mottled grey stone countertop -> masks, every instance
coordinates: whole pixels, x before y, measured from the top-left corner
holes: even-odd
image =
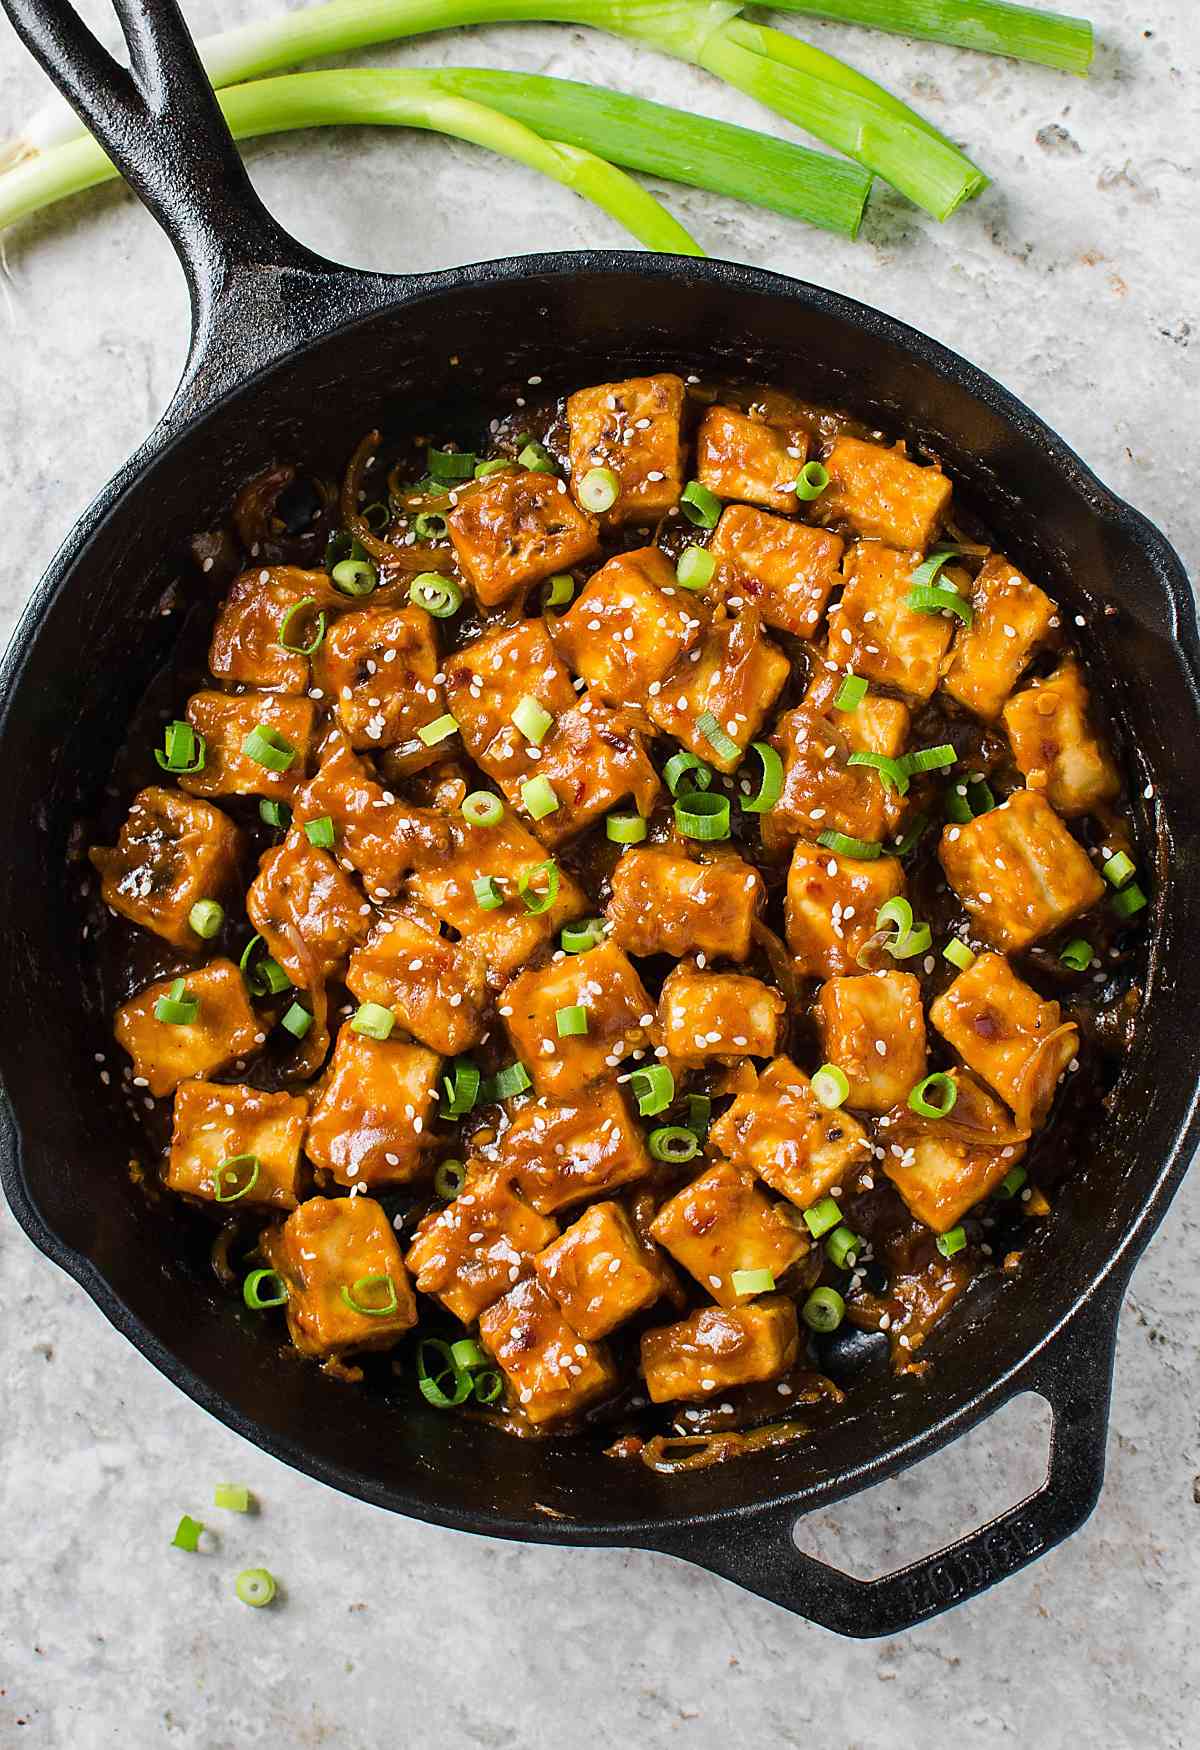
[[[1198,1426],[1200,1180],[1192,1178],[1140,1266],[1122,1319],[1105,1497],[1079,1536],[995,1592],[894,1642],[846,1643],[665,1557],[495,1544],[392,1518],[291,1473],[238,1440],[160,1379],[0,1211],[0,1746],[45,1750],[337,1746],[541,1747],[786,1745],[879,1750],[915,1743],[1179,1750],[1200,1740]],[[1200,560],[1197,140],[1200,135],[1200,41],[1192,0],[1090,0],[1104,46],[1088,83],[1028,67],[816,25],[811,34],[872,68],[972,148],[996,181],[979,201],[942,228],[880,194],[856,246],[711,196],[659,190],[708,251],[811,278],[880,305],[966,353],[1022,395],[1115,489],[1161,524],[1193,569]],[[166,404],[183,354],[186,298],[168,246],[129,196],[110,188],[10,233],[0,291],[0,605],[7,626],[64,530]],[[352,263],[390,269],[436,267],[506,252],[625,244],[616,224],[535,175],[466,146],[419,134],[298,136],[249,149],[254,178],[271,207],[311,246]],[[1016,1409],[865,1501],[822,1516],[804,1535],[828,1555],[894,1566],[1016,1500],[1041,1473],[1046,1429]],[[751,124],[770,124],[753,103],[651,53],[577,29],[534,26],[455,34],[361,57],[368,64],[486,64],[590,78]],[[0,132],[41,98],[41,79],[0,24]],[[282,1606],[250,1613],[229,1596],[230,1574],[263,1561],[282,1578]],[[167,1547],[180,1511],[221,1520],[219,1549],[192,1559]],[[206,1513],[214,1480],[245,1481],[262,1502],[255,1518]],[[189,0],[192,23],[208,31],[257,10],[251,0]]]

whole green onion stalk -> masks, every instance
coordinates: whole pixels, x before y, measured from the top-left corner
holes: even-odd
[[[1016,4],[1009,0],[770,0],[776,9],[845,23],[856,24],[896,34],[1025,60],[1080,75],[1088,73],[1094,54],[1093,28],[1087,20]]]
[[[338,55],[395,38],[490,22],[533,20],[592,26],[645,42],[667,54],[707,69],[885,178],[937,218],[944,218],[987,184],[983,173],[957,148],[908,107],[854,69],[791,36],[741,20],[739,0],[328,0],[323,4],[255,22],[197,44],[214,86],[221,88],[319,56]],[[80,129],[69,112],[57,107],[40,115],[0,157],[10,163],[76,137]]]

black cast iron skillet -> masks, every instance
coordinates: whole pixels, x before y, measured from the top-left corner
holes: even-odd
[[[149,1359],[196,1401],[275,1456],[351,1495],[444,1526],[520,1540],[652,1548],[690,1560],[836,1631],[857,1636],[892,1634],[987,1588],[1078,1528],[1101,1487],[1116,1319],[1130,1272],[1179,1183],[1199,1135],[1194,1034],[1200,1006],[1200,870],[1192,852],[1200,809],[1200,658],[1192,597],[1181,563],[1161,535],[1106,489],[1027,408],[963,360],[886,316],[817,287],[728,263],[602,252],[509,259],[421,277],[356,274],[315,257],[282,232],[254,196],[172,0],[115,0],[133,61],[128,75],[96,43],[63,0],[3,0],[19,34],[105,145],[176,247],[192,289],[193,343],[178,393],[160,425],[74,528],[32,598],[3,661],[0,748],[10,849],[0,866],[0,957],[7,1009],[0,1033],[0,1175],[18,1221]],[[935,451],[1008,554],[1088,623],[1080,636],[1102,674],[1139,786],[1155,784],[1141,823],[1157,892],[1143,1023],[1114,1100],[1015,1277],[981,1283],[927,1348],[935,1364],[927,1380],[862,1379],[840,1418],[801,1446],[671,1478],[603,1457],[599,1442],[525,1441],[418,1406],[410,1414],[291,1365],[215,1285],[185,1214],[131,1186],[126,1164],[136,1143],[119,1102],[98,1085],[92,1053],[110,1047],[106,1017],[86,1011],[72,833],[102,791],[125,725],[174,636],[159,608],[192,532],[219,520],[237,487],[273,460],[293,458],[333,474],[364,429],[468,431],[539,374],[551,391],[653,368],[767,380],[841,406]],[[859,1582],[797,1552],[791,1531],[799,1515],[857,1492],[935,1450],[1026,1389],[1048,1398],[1055,1418],[1047,1480],[1034,1495],[951,1548],[875,1582]]]

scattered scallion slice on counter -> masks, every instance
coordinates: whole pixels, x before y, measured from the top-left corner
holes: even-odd
[[[880,856],[882,848],[878,841],[866,841],[832,830],[826,830],[818,834],[818,844],[841,855],[860,860],[875,860]]]
[[[269,1570],[260,1567],[241,1571],[235,1579],[235,1594],[240,1601],[253,1608],[263,1608],[271,1604],[277,1594],[277,1582]]]
[[[869,683],[866,678],[856,675],[851,671],[846,674],[839,686],[834,698],[834,707],[843,712],[854,712],[862,703],[869,692]]]
[[[194,933],[204,940],[209,940],[216,936],[224,921],[225,914],[223,906],[217,901],[210,899],[202,899],[194,903],[189,912],[189,924]]]
[[[708,792],[688,792],[676,798],[673,808],[677,828],[683,836],[701,842],[714,842],[731,837],[731,814],[729,797]]]
[[[911,1090],[907,1102],[911,1110],[921,1116],[930,1119],[942,1119],[949,1115],[956,1103],[958,1091],[956,1083],[947,1072],[936,1072],[926,1077]]]
[[[293,634],[293,625],[317,605],[314,597],[304,597],[290,606],[279,623],[277,641],[281,648],[293,654],[311,656],[319,649],[324,640],[326,632],[326,614],[321,610],[316,615],[313,629],[307,641],[297,642]]]
[[[245,756],[272,773],[281,774],[288,771],[296,759],[298,750],[277,730],[268,724],[260,723],[242,740],[241,751]]]
[[[1092,26],[1086,20],[1005,0],[778,0],[779,10],[887,31],[901,35],[1025,60],[1080,75],[1087,73],[1094,51]]]
[[[830,477],[824,465],[819,460],[811,460],[803,464],[798,473],[793,488],[796,498],[803,502],[813,502],[829,487]]]
[[[804,1323],[815,1332],[825,1334],[832,1332],[839,1327],[845,1317],[845,1300],[835,1289],[828,1287],[818,1287],[812,1291],[800,1309],[800,1315]]]
[[[265,1310],[285,1305],[289,1297],[287,1284],[279,1273],[269,1267],[252,1270],[246,1277],[243,1284],[243,1299],[246,1306],[253,1311]]]
[[[708,549],[693,544],[683,548],[676,566],[676,578],[681,587],[698,592],[704,590],[713,578],[716,566],[715,558]]]
[[[257,1184],[261,1174],[261,1160],[252,1153],[242,1153],[224,1158],[214,1173],[214,1200],[218,1203],[229,1203],[237,1201],[251,1192]]]
[[[437,573],[420,573],[414,578],[409,587],[409,599],[412,604],[438,619],[450,619],[462,606],[464,599],[462,589],[456,582]],[[422,530],[416,529],[419,537]]]
[[[770,1269],[759,1268],[757,1269],[736,1269],[731,1272],[731,1286],[736,1295],[754,1295],[773,1292],[776,1286],[774,1274]]]
[[[462,803],[460,812],[469,825],[480,828],[495,826],[503,818],[504,806],[500,798],[490,792],[476,791],[467,795]]]
[[[167,993],[156,1000],[154,1008],[155,1019],[163,1024],[191,1026],[196,1023],[200,1005],[199,998],[187,993],[184,978],[180,977],[173,981]]]
[[[619,811],[607,815],[605,823],[606,837],[612,842],[624,845],[631,845],[644,841],[648,833],[648,824],[645,818],[632,811]]]
[[[651,1131],[648,1138],[648,1148],[653,1160],[672,1164],[684,1164],[699,1154],[701,1145],[698,1136],[691,1128],[680,1126],[662,1126]]]
[[[349,1286],[343,1285],[340,1290],[340,1298],[349,1309],[362,1316],[385,1317],[397,1311],[398,1301],[395,1285],[389,1273],[375,1273],[366,1275],[356,1280]]]
[[[349,1025],[352,1032],[379,1042],[384,1042],[389,1039],[395,1025],[395,1016],[392,1010],[374,1002],[363,1002],[358,1008]]]
[[[596,467],[587,471],[578,482],[577,495],[583,508],[593,514],[602,514],[612,508],[620,494],[620,481],[614,471],[608,468]]]
[[[588,1033],[588,1014],[585,1006],[578,1004],[558,1008],[555,1016],[557,1036],[561,1039],[584,1036]]]
[[[630,1090],[637,1103],[639,1114],[645,1117],[657,1116],[669,1108],[674,1098],[675,1088],[673,1073],[666,1065],[656,1064],[639,1068],[632,1072],[629,1083]]]
[[[706,487],[697,480],[691,480],[683,489],[680,500],[680,511],[694,526],[708,530],[714,529],[719,521],[722,508],[721,501]]]
[[[782,759],[776,749],[762,741],[751,742],[751,749],[758,757],[762,767],[762,778],[758,791],[751,797],[741,799],[740,805],[743,811],[755,813],[768,813],[774,808],[782,792],[784,771]]]
[[[194,1554],[198,1549],[199,1539],[205,1528],[203,1524],[185,1513],[180,1519],[171,1542],[172,1546]]]
[[[967,1244],[967,1237],[964,1227],[960,1224],[937,1237],[936,1248],[943,1257],[949,1259],[965,1248]]]
[[[825,1197],[804,1211],[803,1216],[804,1221],[814,1239],[818,1239],[839,1225],[842,1219],[841,1210],[836,1200],[831,1197]]]
[[[819,1104],[829,1110],[837,1109],[845,1103],[850,1091],[848,1079],[845,1074],[837,1065],[825,1062],[811,1079],[811,1092]]]
[[[228,1484],[217,1484],[214,1489],[214,1504],[217,1508],[238,1513],[248,1513],[251,1505],[250,1491],[244,1486]]]

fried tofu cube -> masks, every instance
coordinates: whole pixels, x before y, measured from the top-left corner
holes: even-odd
[[[630,960],[613,942],[606,941],[584,953],[566,957],[556,964],[525,970],[505,988],[498,1007],[517,1058],[525,1064],[538,1094],[570,1098],[595,1082],[611,1077],[618,1061],[647,1042],[655,1008]],[[560,1015],[578,1006],[585,1010],[586,1030],[583,1034],[560,1033]]]
[[[340,724],[354,749],[422,746],[417,731],[446,713],[441,686],[433,678],[439,671],[439,657],[431,617],[416,607],[369,606],[341,614],[333,623],[313,661],[314,679],[334,704]]]
[[[641,1339],[641,1366],[651,1401],[657,1404],[675,1401],[703,1401],[718,1392],[779,1378],[795,1364],[799,1348],[799,1326],[793,1302],[772,1296],[741,1307],[704,1307],[678,1323],[644,1332]]]
[[[747,960],[751,950],[752,927],[765,899],[764,883],[757,871],[734,854],[700,863],[671,848],[645,845],[628,848],[619,858],[611,876],[611,897],[606,914],[612,926],[612,939],[628,952],[643,957],[667,952],[677,958],[692,953],[738,961]]]
[[[185,975],[183,997],[199,1003],[195,1021],[187,1025],[157,1019],[156,1004],[170,996],[177,979],[169,977],[156,981],[117,1008],[114,1029],[117,1040],[133,1061],[135,1083],[143,1080],[151,1096],[158,1098],[170,1093],[181,1081],[191,1077],[205,1078],[223,1070],[236,1060],[250,1055],[266,1038],[251,1008],[239,969],[227,959],[217,959]]]
[[[1006,802],[962,826],[949,826],[942,834],[938,855],[947,878],[978,930],[991,945],[1005,951],[1019,951],[1096,904],[1104,896],[1104,883],[1086,854],[1048,803],[1033,790],[1015,791]]]
[[[799,505],[794,490],[797,474],[808,454],[808,431],[798,426],[788,429],[732,407],[716,405],[705,410],[697,434],[697,477],[702,485],[723,500],[743,500],[778,511],[795,513]]]
[[[465,1324],[470,1324],[522,1278],[531,1276],[533,1255],[545,1249],[558,1234],[557,1223],[531,1209],[516,1193],[511,1179],[503,1170],[473,1175],[466,1190],[441,1210],[429,1213],[417,1226],[406,1260],[420,1292],[433,1296]]]
[[[183,949],[195,949],[200,940],[189,924],[190,912],[198,900],[222,896],[236,878],[240,836],[232,822],[218,808],[170,789],[152,786],[141,791],[132,801],[114,847],[91,847],[88,857],[101,876],[101,898],[110,909]]]
[[[651,687],[658,687],[676,660],[693,647],[702,629],[706,609],[677,584],[675,570],[659,548],[651,546],[616,555],[591,577],[580,596],[554,626],[554,643],[570,667],[587,682],[593,696],[613,706],[644,703]]]
[[[408,893],[460,934],[483,967],[489,987],[496,989],[556,935],[563,924],[584,915],[590,907],[586,893],[561,869],[556,899],[543,913],[530,913],[517,893],[521,876],[541,870],[546,860],[546,849],[508,812],[494,827],[473,827],[461,820],[451,822],[452,841],[449,852],[433,856],[408,879]],[[481,907],[472,883],[482,877],[494,878],[506,897],[498,910]]]
[[[457,505],[446,514],[447,528],[458,562],[478,601],[485,606],[495,606],[556,573],[565,571],[591,557],[597,547],[597,524],[569,496],[565,483],[555,475],[542,472],[502,472],[461,493]]]
[[[871,1146],[863,1127],[847,1111],[824,1109],[812,1095],[809,1079],[789,1058],[775,1058],[752,1089],[738,1094],[730,1108],[710,1127],[710,1143],[737,1166],[747,1169],[803,1211],[835,1189],[848,1185],[871,1154]]]
[[[1115,798],[1120,790],[1120,777],[1107,746],[1091,722],[1089,695],[1077,660],[1067,656],[1052,674],[1034,682],[1004,705],[1003,718],[1016,764],[1030,790],[1040,792],[1060,814],[1070,817],[1086,813]]]
[[[504,1374],[509,1387],[530,1423],[539,1425],[576,1415],[617,1388],[618,1374],[605,1345],[587,1342],[569,1325],[559,1307],[538,1281],[523,1280],[480,1316],[480,1341]]]
[[[936,1121],[916,1115],[903,1103],[890,1117],[883,1167],[913,1216],[935,1232],[944,1233],[956,1226],[969,1209],[990,1194],[1025,1153],[1026,1133],[1015,1128],[1007,1110],[968,1073],[958,1068],[949,1072],[958,1091],[951,1116]]]
[[[331,1359],[349,1352],[390,1349],[417,1321],[416,1303],[391,1222],[377,1201],[365,1196],[331,1199],[314,1197],[301,1204],[280,1228],[267,1230],[259,1244],[271,1267],[283,1277],[288,1287],[286,1314],[292,1342],[299,1351],[314,1358]],[[394,1309],[375,1311],[394,1300]]]
[[[713,1165],[661,1207],[651,1225],[649,1234],[723,1306],[732,1307],[754,1297],[738,1292],[733,1285],[733,1272],[767,1269],[777,1281],[810,1250],[808,1239],[788,1217],[787,1206],[774,1204],[764,1196],[752,1174],[727,1161]]]
[[[834,703],[850,670],[841,667],[828,647],[816,666],[803,705],[818,714],[837,729],[851,751],[879,753],[897,759],[907,750],[913,713],[903,701],[869,689],[857,707],[846,711]]]
[[[1019,1126],[1028,1132],[1039,1128],[1047,1116],[1059,1081],[1078,1051],[1079,1033],[1075,1023],[1063,1021],[1059,1002],[1045,1000],[1013,972],[1003,955],[982,953],[932,1004],[929,1019],[972,1069],[1010,1105]]]
[[[393,1039],[381,1041],[355,1033],[347,1022],[338,1033],[331,1058],[317,1087],[304,1145],[308,1158],[344,1186],[406,1183],[422,1175],[438,1096],[440,1057],[425,1048]]]
[[[646,1178],[653,1169],[638,1127],[632,1121],[618,1087],[601,1084],[576,1101],[531,1100],[516,1111],[495,1148],[498,1160],[530,1205],[544,1215]]]
[[[882,856],[875,860],[853,859],[803,840],[795,845],[789,870],[785,910],[786,937],[801,975],[822,979],[857,972],[857,955],[876,930],[876,914],[885,901],[905,892],[903,865],[894,857]]]
[[[483,1012],[487,994],[482,970],[469,946],[452,942],[403,913],[390,913],[375,926],[366,942],[353,952],[346,975],[346,986],[360,1002],[373,1002],[391,1010],[402,1028],[437,1053],[453,1057],[478,1044],[484,1031]]]
[[[681,427],[685,391],[683,381],[672,373],[663,373],[653,376],[603,384],[572,393],[567,402],[571,488],[578,499],[580,482],[593,467],[612,470],[620,485],[616,502],[600,521],[607,525],[656,520],[677,504],[684,484]]]
[[[781,994],[754,977],[743,974],[700,970],[681,963],[666,977],[661,990],[658,1009],[658,1034],[670,1057],[681,1065],[695,1068],[713,1059],[733,1059],[753,1056],[768,1057],[774,1053],[786,1004]]]
[[[618,805],[629,801],[644,818],[650,816],[661,789],[657,772],[647,754],[633,717],[628,712],[612,710],[585,699],[573,710],[560,717],[542,745],[541,757],[530,774],[544,779],[554,793],[558,806],[546,816],[533,821],[533,830],[547,846],[555,847],[578,835]],[[507,785],[512,800],[528,810],[520,784]]]
[[[937,466],[921,466],[907,459],[901,447],[891,449],[843,435],[824,462],[831,482],[816,504],[818,517],[825,524],[847,523],[860,539],[882,541],[895,548],[925,550],[938,530],[952,497],[952,484]]]
[[[647,702],[646,711],[654,724],[698,757],[725,773],[736,769],[790,674],[790,663],[781,650],[763,635],[761,617],[756,609],[746,609],[734,619],[716,623],[707,630],[699,646],[675,665],[662,684],[661,691]],[[699,720],[708,713],[737,746],[733,755],[723,755],[705,736]]]
[[[283,843],[266,851],[260,860],[259,871],[246,896],[247,915],[277,961],[296,985],[308,989],[323,978],[341,973],[352,947],[367,935],[372,911],[353,882],[341,871],[331,855],[311,844],[302,830],[292,829]]]
[[[826,1060],[840,1067],[850,1084],[847,1106],[880,1114],[903,1100],[926,1073],[926,1038],[920,981],[912,973],[885,971],[850,977],[836,977],[824,983],[817,1000],[817,1016]]]
[[[345,741],[339,739],[312,779],[297,794],[293,805],[298,826],[328,817],[333,827],[335,856],[358,873],[371,896],[379,901],[396,895],[404,877],[422,861],[449,851],[451,840],[450,827],[442,811],[412,807],[381,787]]]
[[[308,1108],[307,1099],[282,1093],[265,1093],[251,1086],[186,1079],[176,1089],[170,1150],[164,1183],[177,1193],[242,1207],[263,1205],[290,1210],[297,1205],[301,1147]],[[241,1162],[224,1175],[219,1172],[226,1162]],[[246,1157],[257,1163],[257,1171]]]
[[[844,726],[804,703],[781,716],[770,739],[784,761],[782,792],[771,811],[762,817],[763,843],[774,849],[800,838],[815,839],[822,831],[837,831],[866,842],[879,842],[898,825],[903,806],[874,769],[848,763],[856,750]]]
[[[189,698],[185,718],[205,742],[204,764],[199,771],[179,776],[180,788],[195,796],[253,795],[288,799],[304,780],[315,735],[316,708],[309,699],[252,691],[235,696],[204,690]],[[245,742],[259,726],[270,730],[294,751],[286,770],[276,771],[261,764],[244,751]]]
[[[717,565],[722,598],[741,597],[757,607],[766,624],[802,638],[813,637],[838,578],[845,543],[834,533],[735,503],[724,511],[709,546]],[[792,461],[793,470],[802,464]]]
[[[976,576],[970,595],[974,616],[971,624],[959,630],[950,663],[941,681],[942,689],[963,706],[988,722],[996,719],[1037,647],[1057,622],[1057,604],[1000,555],[991,555]]]
[[[909,699],[924,702],[933,695],[956,623],[947,612],[923,613],[908,607],[907,599],[921,555],[872,543],[860,543],[849,550],[844,564],[845,586],[842,597],[829,614],[829,645],[832,656],[861,676],[895,688]]]
[[[250,569],[236,577],[218,613],[209,650],[209,667],[213,675],[226,682],[294,695],[305,694],[310,684],[310,657],[280,644],[281,630],[288,616],[301,602],[310,604],[307,615],[298,613],[288,627],[289,644],[302,644],[309,641],[319,613],[346,607],[346,599],[333,589],[327,574],[286,565]]]
[[[513,712],[528,697],[556,719],[576,706],[576,694],[569,673],[556,652],[543,620],[528,620],[511,627],[499,627],[450,656],[445,663],[447,706],[458,723],[464,747],[481,769],[502,782],[524,778],[539,769],[540,756],[513,721]]]
[[[668,1286],[656,1251],[640,1239],[620,1204],[609,1201],[591,1205],[582,1216],[534,1260],[537,1279],[558,1305],[571,1327],[584,1339],[599,1339],[654,1303]]]

